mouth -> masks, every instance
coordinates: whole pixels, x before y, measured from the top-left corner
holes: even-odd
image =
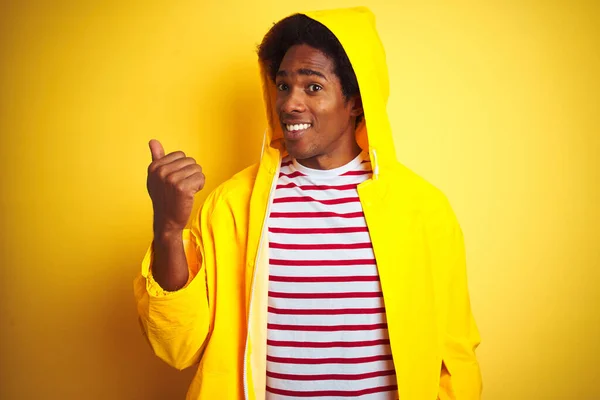
[[[312,127],[312,124],[308,123],[298,123],[296,124],[282,124],[283,129],[285,138],[292,140],[297,140],[302,137],[304,133]]]

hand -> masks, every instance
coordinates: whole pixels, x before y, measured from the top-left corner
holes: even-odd
[[[152,163],[148,166],[147,188],[153,204],[154,216],[154,231],[155,237],[181,233],[185,227],[192,211],[195,194],[204,188],[205,178],[201,168],[192,157],[187,157],[181,150],[166,155],[160,142],[156,140],[150,140],[149,145],[152,156]]]

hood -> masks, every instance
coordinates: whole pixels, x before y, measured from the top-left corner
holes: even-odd
[[[365,117],[356,130],[356,136],[359,146],[369,153],[373,167],[373,176],[376,180],[380,172],[396,164],[397,160],[389,121],[386,108],[389,94],[389,80],[385,52],[376,30],[374,14],[367,7],[357,7],[300,13],[323,24],[337,37],[347,54],[357,78]],[[269,77],[266,66],[260,61],[260,71],[263,87],[263,92],[268,123],[263,140],[262,154],[276,150],[286,154],[283,134],[275,108],[276,87]]]

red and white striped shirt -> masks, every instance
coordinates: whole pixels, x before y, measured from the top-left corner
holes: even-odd
[[[283,159],[268,222],[270,268],[269,273],[267,350],[267,399],[317,398],[338,399],[356,398],[385,400],[397,398],[396,377],[390,348],[383,297],[371,241],[356,188],[358,184],[370,178],[372,172],[368,154],[363,152],[351,162],[339,168],[328,170],[315,170],[307,168],[288,157]]]

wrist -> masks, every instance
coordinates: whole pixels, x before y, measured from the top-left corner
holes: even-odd
[[[183,230],[176,229],[174,230],[168,230],[158,229],[160,230],[155,230],[154,235],[154,241],[162,245],[170,245],[180,243],[182,239]]]

